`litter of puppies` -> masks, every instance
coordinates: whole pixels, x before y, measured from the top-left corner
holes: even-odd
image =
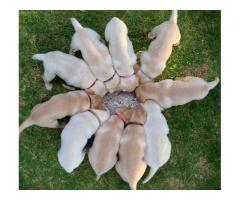
[[[56,156],[61,166],[69,174],[81,164],[87,154],[91,166],[96,175],[96,181],[114,167],[122,179],[129,184],[130,189],[137,189],[138,182],[144,174],[148,165],[150,169],[149,174],[142,183],[147,183],[170,158],[171,152],[171,143],[168,137],[169,130],[167,121],[162,112],[173,106],[183,105],[194,100],[200,100],[206,97],[210,91],[220,82],[218,77],[210,83],[199,77],[180,77],[175,80],[168,79],[154,82],[154,78],[160,75],[167,66],[167,61],[171,54],[173,46],[180,44],[181,35],[177,22],[177,11],[172,11],[170,19],[152,29],[148,35],[149,39],[153,39],[147,51],[135,53],[132,43],[128,35],[128,28],[123,21],[115,17],[110,20],[105,29],[105,39],[109,45],[105,43],[98,33],[91,29],[82,26],[75,18],[70,18],[75,31],[72,39],[69,54],[58,51],[34,54],[32,58],[43,62],[44,70],[43,79],[47,90],[51,90],[53,86],[50,82],[57,76],[64,80],[67,85],[76,91],[56,95],[46,102],[34,106],[29,117],[20,125],[19,132],[33,125],[50,128],[63,128],[61,135],[61,146]],[[131,106],[122,106],[121,102],[109,110],[104,101],[110,101],[115,99],[105,96],[107,93],[125,95],[126,91],[133,96],[133,90],[139,102],[131,100]],[[87,141],[94,136],[94,140],[90,148],[86,150]],[[80,50],[83,59],[75,57],[75,53]],[[69,121],[61,124],[60,120],[69,116]],[[137,64],[137,56],[140,60],[140,65]]]

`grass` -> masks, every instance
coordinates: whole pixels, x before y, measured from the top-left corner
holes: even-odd
[[[40,102],[44,97],[68,91],[56,83],[50,92],[45,89],[41,76],[43,72],[42,63],[31,60],[33,53],[57,50],[68,52],[73,29],[69,19],[74,16],[85,26],[91,27],[103,36],[106,23],[114,16],[121,18],[127,25],[129,29],[129,35],[136,51],[147,49],[150,42],[147,38],[147,33],[155,26],[169,18],[170,11],[19,11],[19,24],[20,80],[19,96],[20,94],[19,117],[20,124],[28,116],[33,106]],[[139,184],[138,189],[221,189],[221,175],[220,115],[220,84],[204,99],[200,101],[194,101],[185,105],[169,109],[164,112],[167,119],[170,130],[169,136],[172,143],[172,153],[169,162],[162,167],[148,184]],[[114,169],[101,178],[99,182],[95,182],[95,175],[89,164],[87,156],[82,164],[72,174],[67,174],[60,166],[57,160],[57,152],[60,146],[60,129],[50,129],[34,126],[25,130],[20,138],[19,157],[19,189],[128,189],[128,185],[122,181]],[[212,81],[216,76],[220,76],[220,21],[221,15],[220,11],[180,11],[178,22],[182,36],[181,45],[173,49],[172,55],[164,72],[158,79],[174,78],[178,76],[195,75]]]

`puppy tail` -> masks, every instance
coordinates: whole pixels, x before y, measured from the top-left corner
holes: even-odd
[[[144,184],[148,182],[154,175],[157,171],[158,169],[159,168],[155,168],[151,167],[148,175],[144,180],[142,183],[144,183]]]
[[[97,181],[100,179],[101,175],[97,175],[96,180]]]
[[[137,188],[137,182],[131,182],[133,183],[129,183],[130,189],[132,190],[136,190]]]
[[[216,79],[213,81],[208,83],[208,86],[210,90],[217,86],[218,82],[219,84],[219,79],[217,76]]]
[[[170,17],[170,21],[175,22],[173,23],[177,24],[177,20],[178,16],[177,10],[173,10],[171,16]]]
[[[37,60],[39,60],[44,61],[45,57],[45,54],[34,54],[32,57],[32,59]]]
[[[19,130],[19,136],[21,132],[25,129],[33,125],[34,124],[29,118],[26,120],[20,125]]]
[[[74,18],[71,18],[71,22],[74,28],[74,29],[76,32],[82,29],[83,28],[79,22]]]

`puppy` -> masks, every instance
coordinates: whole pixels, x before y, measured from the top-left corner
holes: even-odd
[[[67,93],[55,95],[49,100],[43,103],[39,104],[36,105],[32,110],[30,115],[21,125],[19,129],[20,129],[20,133],[25,129],[33,125],[37,125],[41,127],[55,128],[59,128],[62,127],[58,120],[63,118],[67,116],[71,116],[77,113],[85,111],[91,108],[97,108],[101,107],[102,103],[101,97],[94,94],[87,93],[83,91],[73,91]]]
[[[76,19],[72,18],[71,17],[71,21],[73,26],[75,30],[75,34],[73,35],[71,44],[70,49],[70,54],[74,55],[73,54],[77,51],[80,50],[82,55],[84,59],[88,64],[95,77],[103,82],[110,93],[114,92],[116,90],[119,83],[119,78],[117,74],[116,75],[113,66],[112,59],[110,55],[107,47],[100,41],[101,39],[100,35],[93,30],[89,28],[85,28],[81,26],[81,25]]]
[[[157,38],[153,41],[152,41],[148,49],[148,51],[144,51],[139,54],[141,62],[141,68],[137,74],[139,78],[141,83],[153,80],[155,78],[162,73],[166,66],[167,61],[169,58],[171,54],[173,45],[179,45],[181,36],[179,28],[177,24],[177,11],[172,11],[171,17],[170,17],[169,21],[166,21],[152,29],[152,31],[147,36],[151,39]]]
[[[134,71],[133,67],[136,63],[136,56],[134,52],[133,46],[128,36],[128,31],[127,27],[123,21],[116,17],[113,17],[107,25],[105,31],[105,38],[108,43],[109,41],[109,50],[113,61],[113,65],[117,73],[120,77],[120,83],[118,87],[120,89],[118,90],[132,92],[138,85],[138,79],[134,73]]]
[[[144,183],[148,182],[154,175],[161,166],[162,166],[169,160],[171,152],[171,144],[169,140],[167,135],[169,132],[169,130],[167,122],[164,116],[161,112],[161,109],[158,104],[151,100],[147,100],[146,102],[142,104],[142,105],[144,109],[147,113],[147,119],[145,125],[144,123],[144,128],[146,143],[146,149],[144,159],[147,165],[151,167],[148,175],[143,182]]]
[[[98,95],[103,96],[107,93],[107,91],[103,82],[96,79],[90,70],[88,65],[81,59],[79,59],[71,55],[63,53],[59,51],[55,51],[44,54],[36,54],[31,58],[43,61],[44,71],[43,79],[45,83],[46,89],[51,90],[53,86],[50,82],[54,79],[56,75],[60,77],[62,79],[69,85],[86,90],[89,90],[94,92]]]
[[[119,148],[119,146],[120,138],[124,128],[124,124],[127,123],[127,116],[125,116],[126,111],[130,110],[126,107],[120,107],[116,109],[116,115],[112,115],[98,130],[95,135],[95,138],[93,144],[88,153],[88,155],[89,161],[91,165],[97,176],[96,180],[99,180],[100,176],[107,172],[108,171],[116,164],[117,160],[117,155]]]
[[[125,182],[129,183],[131,189],[137,189],[137,184],[140,179],[143,175],[146,169],[146,164],[143,159],[144,159],[145,143],[144,130],[143,126],[146,120],[147,115],[142,106],[138,105],[126,113],[130,121],[126,125],[126,127],[123,132],[120,142],[119,156],[119,160],[116,164],[116,169],[118,173]]]
[[[153,83],[146,83],[141,85],[135,90],[137,98],[142,102],[149,99],[156,101],[161,107],[163,109],[169,108],[173,106],[183,105],[194,100],[200,100],[207,96],[210,90],[214,88],[219,82],[219,78],[217,78],[211,82],[206,82],[204,79],[196,77],[186,76],[188,77],[180,78],[176,80],[167,79],[159,82]]]
[[[108,119],[110,113],[102,103],[103,108],[99,110],[100,109],[91,109],[88,111],[81,113],[72,116],[68,124],[66,125],[61,134],[61,147],[58,153],[58,160],[60,164],[65,170],[66,172],[70,173],[81,164],[85,156],[86,152],[84,149],[87,143],[87,142],[96,131],[102,123]]]

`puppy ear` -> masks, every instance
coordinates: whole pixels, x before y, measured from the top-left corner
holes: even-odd
[[[153,32],[150,32],[148,35],[149,40],[150,39],[154,39],[156,36],[157,35]]]
[[[134,73],[136,74],[140,69],[140,65],[139,64],[135,64],[134,66],[133,64]]]
[[[106,107],[103,102],[102,98],[100,96],[93,94],[88,95],[90,96],[92,105],[91,105],[92,107],[90,108],[94,109],[103,110],[107,110]]]
[[[88,89],[86,89],[85,92],[89,95],[95,95],[95,94],[92,90]]]
[[[147,118],[147,114],[144,109],[141,105],[138,105],[133,108],[134,110],[134,116],[135,120],[138,120],[140,122],[145,123]]]
[[[121,106],[117,108],[116,111],[117,112],[122,114],[129,109],[127,106]]]
[[[125,118],[126,122],[129,122],[132,117],[133,111],[133,110],[129,108],[129,109],[126,110],[122,113]]]
[[[142,89],[141,85],[139,86],[135,89],[135,94],[138,100],[143,103],[145,101],[144,94],[144,92],[142,95]]]

